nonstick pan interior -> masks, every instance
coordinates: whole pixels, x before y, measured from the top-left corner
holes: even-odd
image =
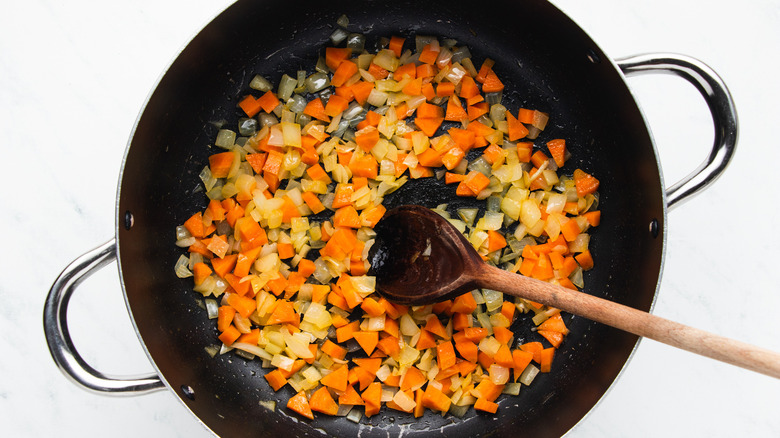
[[[383,37],[425,35],[454,38],[471,49],[476,66],[487,56],[496,61],[495,70],[506,85],[503,104],[509,108],[527,107],[549,112],[552,120],[536,144],[564,137],[573,155],[563,172],[580,167],[600,178],[602,225],[595,231],[591,248],[598,266],[587,274],[585,291],[649,311],[658,284],[663,255],[664,205],[658,162],[648,129],[618,70],[582,30],[551,5],[542,1],[492,2],[488,13],[453,2],[278,2],[245,0],[237,2],[207,26],[183,51],[162,78],[143,110],[127,151],[119,189],[118,226],[120,269],[130,314],[150,358],[167,384],[205,425],[221,436],[326,435],[335,436],[372,436],[428,434],[475,436],[558,436],[566,432],[594,406],[624,366],[636,342],[636,337],[568,314],[567,323],[572,331],[558,352],[552,372],[540,377],[517,397],[500,398],[498,415],[481,415],[471,411],[463,419],[428,412],[421,420],[384,408],[380,414],[356,424],[345,419],[320,416],[313,422],[298,419],[282,406],[293,393],[289,387],[274,393],[265,382],[259,361],[248,361],[230,354],[211,358],[203,348],[217,343],[215,323],[208,320],[189,281],[177,279],[172,268],[181,252],[174,244],[174,228],[207,203],[197,175],[217,148],[211,146],[221,121],[234,125],[240,114],[235,105],[256,73],[277,83],[282,74],[304,69],[310,72],[342,13],[350,19],[349,30],[366,34],[369,47]],[[407,202],[429,206],[457,202],[452,188],[432,179],[408,185],[386,201],[389,207]],[[515,324],[517,337],[531,337],[528,325]],[[271,412],[263,402],[277,400],[277,408]]]

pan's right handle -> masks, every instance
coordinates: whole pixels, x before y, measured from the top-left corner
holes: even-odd
[[[50,289],[44,308],[44,330],[49,349],[55,362],[62,372],[76,384],[89,391],[106,395],[134,395],[146,393],[165,388],[159,376],[153,373],[139,376],[109,376],[98,371],[87,364],[78,353],[74,346],[69,333],[67,322],[67,310],[70,297],[79,284],[91,274],[116,259],[116,251],[115,238],[76,259],[63,270]]]
[[[679,76],[691,83],[703,96],[712,116],[715,130],[714,144],[710,153],[706,160],[687,176],[666,190],[667,206],[670,210],[709,186],[721,175],[731,160],[735,151],[737,140],[737,116],[734,101],[722,79],[709,67],[697,59],[682,55],[665,53],[654,53],[628,57],[616,60],[617,65],[627,77],[638,74],[655,73],[667,73]]]

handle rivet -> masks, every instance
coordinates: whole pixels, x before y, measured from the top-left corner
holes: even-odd
[[[184,396],[188,399],[190,400],[194,400],[195,396],[194,391],[190,386],[186,385],[182,385],[181,387],[181,391]]]
[[[652,219],[649,225],[649,229],[650,233],[653,238],[657,238],[659,234],[660,230],[660,227],[657,219]]]
[[[598,64],[602,61],[601,60],[600,56],[596,53],[594,49],[590,48],[592,49],[588,49],[588,51],[586,55],[588,60],[592,63],[594,64]]]
[[[124,225],[126,230],[130,230],[134,224],[134,218],[131,212],[129,210],[125,212],[124,217]]]

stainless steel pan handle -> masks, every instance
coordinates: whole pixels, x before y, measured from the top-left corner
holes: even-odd
[[[109,376],[94,369],[84,361],[75,348],[70,336],[67,323],[67,310],[70,297],[79,284],[94,272],[116,259],[116,239],[111,240],[79,257],[66,267],[52,285],[46,300],[44,310],[44,330],[49,349],[55,362],[62,372],[76,384],[89,391],[101,394],[114,395],[137,395],[161,389],[165,386],[155,373],[137,376]]]
[[[652,53],[622,58],[615,61],[626,77],[649,73],[665,73],[677,75],[688,81],[700,92],[709,108],[712,116],[715,132],[713,147],[708,157],[695,170],[678,182],[669,187],[666,192],[667,206],[669,210],[681,204],[710,185],[723,173],[733,156],[737,142],[737,115],[733,99],[721,78],[709,67],[699,60],[683,55],[664,53]]]

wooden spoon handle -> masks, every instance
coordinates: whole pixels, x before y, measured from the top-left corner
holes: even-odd
[[[570,290],[559,286],[525,277],[487,265],[485,269],[477,275],[476,279],[481,286],[500,291],[547,305],[617,328],[636,335],[651,339],[694,353],[780,379],[780,354],[775,352],[701,330],[659,317],[633,308],[584,293]]]

